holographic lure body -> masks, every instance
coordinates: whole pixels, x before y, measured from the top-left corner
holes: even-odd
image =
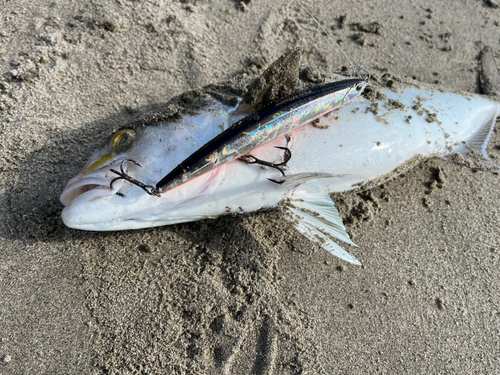
[[[342,106],[355,100],[363,91],[369,79],[358,78],[333,82],[302,93],[277,105],[271,105],[240,120],[191,155],[156,184],[156,193],[163,193],[215,169],[223,164],[243,156],[257,148]]]

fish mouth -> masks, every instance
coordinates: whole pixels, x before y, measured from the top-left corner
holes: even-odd
[[[69,205],[78,198],[83,195],[87,196],[91,199],[101,197],[114,195],[121,187],[123,180],[119,180],[114,183],[112,189],[110,188],[110,184],[113,178],[118,177],[108,169],[107,170],[89,175],[84,174],[80,174],[71,179],[67,184],[60,196],[60,202],[65,206]]]
[[[111,171],[111,168],[119,170],[121,164],[114,164],[91,174],[81,173],[70,180],[60,196],[60,201],[65,207],[62,212],[61,217],[65,225],[71,228],[84,230],[97,231],[136,229],[173,224],[207,218],[206,214],[197,208],[208,198],[222,176],[223,166],[185,184],[183,188],[177,188],[167,192],[159,198],[147,194],[136,186],[123,179],[117,179],[110,188],[111,181],[119,176]],[[123,170],[127,172],[125,163]]]

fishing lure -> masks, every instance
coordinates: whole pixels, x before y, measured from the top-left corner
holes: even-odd
[[[284,175],[282,167],[291,157],[290,150],[284,147],[286,154],[284,162],[279,164],[267,162],[256,158],[249,154],[252,150],[317,119],[355,100],[362,94],[370,79],[370,73],[359,65],[352,62],[347,55],[320,24],[298,0],[295,1],[304,9],[342,52],[350,62],[353,72],[358,78],[344,80],[325,84],[314,89],[305,91],[294,97],[281,102],[268,104],[265,108],[253,113],[237,122],[195,152],[177,166],[154,186],[145,184],[126,174],[122,168],[120,172],[114,169],[110,170],[119,176],[111,181],[109,188],[113,189],[113,183],[118,180],[123,179],[141,188],[147,193],[158,197],[162,194],[227,163],[236,159],[272,167],[278,169]],[[139,166],[135,160],[127,160]],[[360,71],[366,73],[365,77],[361,76]],[[273,178],[269,181],[280,183]]]
[[[362,93],[368,82],[369,78],[361,78],[344,80],[327,84],[302,94],[294,99],[285,101],[278,105],[272,104],[259,111],[252,114],[237,122],[191,155],[157,183],[155,187],[141,183],[121,171],[111,170],[116,174],[120,176],[111,182],[111,189],[113,183],[119,179],[124,179],[140,187],[149,194],[157,196],[204,174],[209,172],[227,162],[243,157],[251,162],[265,165],[280,169],[279,165],[263,161],[247,154],[253,150],[281,136],[353,101]],[[283,164],[290,159],[290,151],[284,146],[288,156]],[[269,179],[275,183],[280,181]]]

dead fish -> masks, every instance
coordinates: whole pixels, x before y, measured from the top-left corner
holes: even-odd
[[[274,147],[287,147],[293,156],[286,164],[286,176],[282,176],[273,168],[247,164],[234,160],[162,194],[160,198],[146,194],[128,181],[117,179],[110,190],[110,182],[117,177],[112,168],[152,186],[189,156],[235,122],[236,107],[227,107],[217,100],[209,97],[202,113],[185,115],[182,119],[148,126],[123,129],[112,136],[90,159],[82,172],[69,181],[60,198],[65,207],[62,213],[63,223],[72,228],[96,231],[111,231],[152,227],[212,218],[229,213],[242,213],[277,207],[285,219],[300,232],[333,254],[351,263],[360,264],[356,258],[348,253],[333,240],[338,240],[354,245],[346,231],[329,193],[353,189],[385,175],[416,156],[425,157],[452,155],[487,157],[485,149],[500,111],[500,104],[480,96],[448,93],[409,86],[394,91],[386,87],[380,89],[376,99],[361,98],[355,103],[340,108],[335,116],[321,117],[317,126],[307,125],[296,129],[252,151],[253,157],[282,164],[281,153]],[[135,160],[141,167],[125,160]],[[272,183],[268,179],[277,180],[280,184]]]

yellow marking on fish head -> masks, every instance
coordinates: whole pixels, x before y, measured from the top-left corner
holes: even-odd
[[[93,163],[82,172],[82,174],[86,174],[94,171],[104,166],[108,163],[117,155],[120,148],[120,143],[126,134],[130,136],[131,131],[135,136],[135,131],[130,129],[123,129],[115,134],[111,139],[110,144],[111,152],[105,155],[100,159]]]
[[[97,161],[93,163],[82,172],[82,174],[86,174],[94,171],[105,165],[105,164],[111,160],[112,160],[113,156],[110,154],[108,154],[106,155]]]

